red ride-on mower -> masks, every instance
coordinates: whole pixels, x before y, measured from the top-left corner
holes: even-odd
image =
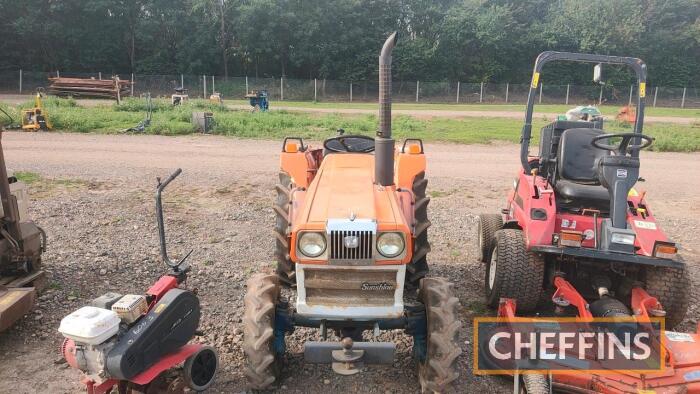
[[[649,315],[665,317],[667,330],[682,322],[688,308],[690,284],[685,265],[677,255],[677,247],[661,230],[645,198],[646,194],[637,192],[634,187],[639,178],[639,152],[651,145],[654,139],[643,134],[646,65],[638,58],[555,52],[543,52],[536,60],[521,139],[521,169],[515,178],[513,190],[508,193],[507,206],[498,215],[479,215],[479,234],[481,258],[486,265],[485,288],[487,303],[495,309],[504,299],[513,301],[520,312],[532,312],[545,301],[544,295],[556,294],[553,301],[576,304],[562,297],[563,285],[593,317],[604,317],[613,312],[637,316],[642,313],[638,307],[640,294],[647,294],[651,300],[645,309]],[[533,108],[542,67],[553,60],[596,64],[596,75],[604,64],[625,65],[636,72],[639,89],[636,118],[633,133],[604,133],[601,121],[556,121],[541,129],[539,156],[529,156]],[[700,368],[700,347],[694,346],[689,349],[669,348],[677,372],[691,364]],[[639,375],[626,380],[635,390],[662,384]],[[700,374],[681,376],[672,374],[676,382],[700,382]]]
[[[148,289],[145,295],[123,295],[110,292],[92,301],[90,306],[82,307],[62,320],[59,330],[66,338],[62,346],[62,354],[69,365],[84,372],[82,380],[89,394],[116,393],[183,393],[186,388],[199,392],[205,390],[213,383],[218,367],[218,354],[212,346],[188,343],[196,334],[200,318],[200,307],[198,298],[194,293],[181,287],[190,268],[185,262],[191,252],[179,261],[172,261],[167,255],[161,196],[163,189],[181,173],[179,169],[162,183],[159,178],[156,196],[156,209],[162,258],[170,270]]]

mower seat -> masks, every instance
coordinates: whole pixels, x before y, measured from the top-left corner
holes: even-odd
[[[602,130],[593,128],[576,128],[566,130],[562,133],[558,148],[557,161],[557,175],[555,179],[554,187],[558,197],[558,202],[567,207],[586,208],[592,208],[607,212],[609,210],[610,198],[607,189],[602,186],[598,180],[597,167],[598,160],[602,157],[608,155],[608,151],[596,148],[591,145],[591,140],[595,137],[604,133]]]

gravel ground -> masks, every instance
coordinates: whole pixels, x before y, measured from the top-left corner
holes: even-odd
[[[189,286],[197,288],[203,305],[202,340],[219,348],[222,368],[212,392],[242,392],[247,388],[242,372],[242,302],[246,278],[258,271],[273,271],[273,187],[278,169],[279,141],[251,141],[209,136],[167,137],[5,132],[3,139],[9,170],[40,173],[42,180],[31,184],[31,215],[49,234],[49,247],[44,259],[50,286],[40,297],[36,309],[8,331],[0,334],[0,354],[4,354],[0,371],[0,393],[56,393],[79,392],[78,372],[57,361],[61,336],[56,330],[62,317],[109,290],[140,294],[166,270],[159,260],[153,197],[156,176],[164,177],[179,166],[185,171],[166,191],[165,206],[170,244],[174,256],[194,248]],[[482,300],[483,267],[476,261],[475,215],[482,212],[498,212],[518,166],[517,145],[475,145],[471,146],[428,144],[430,209],[431,275],[444,276],[454,282],[462,304],[460,314],[464,325],[460,338],[466,350],[460,360],[462,372],[457,388],[459,392],[507,392],[511,388],[505,379],[471,375],[471,318],[487,313]],[[671,237],[682,243],[686,259],[697,263],[700,237],[700,218],[688,213],[700,211],[700,154],[642,153],[642,176],[648,180],[638,186],[646,190],[659,221]],[[381,337],[398,343],[394,366],[374,367],[355,377],[334,376],[329,366],[305,365],[301,355],[303,341],[319,337],[314,330],[298,330],[288,340],[289,355],[279,391],[300,392],[326,392],[419,393],[415,370],[410,358],[411,339],[398,332],[383,333]],[[697,291],[693,291],[692,307],[682,329],[693,330],[700,315]],[[697,283],[700,270],[694,263],[690,272]]]

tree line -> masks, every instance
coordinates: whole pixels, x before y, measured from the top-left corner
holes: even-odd
[[[651,84],[667,86],[696,86],[700,71],[700,0],[299,0],[0,0],[0,71],[18,69],[38,71],[105,72],[119,73],[284,76],[291,78],[325,78],[349,81],[376,79],[378,50],[389,32],[399,31],[399,43],[394,54],[395,78],[405,80],[483,82],[523,82],[528,80],[534,59],[543,49],[641,57],[648,63]],[[581,67],[553,66],[548,70],[547,80],[577,83],[589,82],[592,72]],[[614,79],[627,82],[629,75],[614,69],[611,74]]]

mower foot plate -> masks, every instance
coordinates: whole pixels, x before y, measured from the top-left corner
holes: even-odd
[[[366,364],[392,364],[394,360],[395,344],[390,342],[355,342],[353,346],[353,350],[363,350],[362,362]],[[333,351],[344,349],[340,342],[316,341],[310,341],[305,343],[304,348],[304,355],[305,361],[310,363],[327,364],[334,362]]]
[[[8,288],[0,285],[0,332],[10,327],[15,322],[22,317],[32,309],[35,303],[36,291],[33,287],[21,288]]]

